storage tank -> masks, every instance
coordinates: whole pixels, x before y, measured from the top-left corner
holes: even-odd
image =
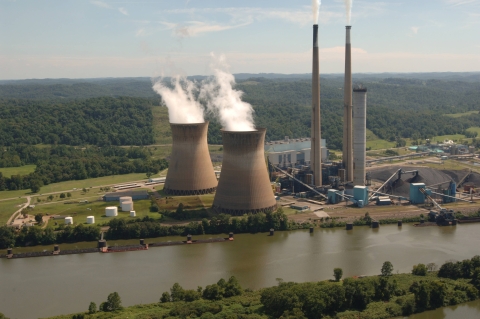
[[[121,203],[121,208],[123,212],[127,211],[129,212],[133,210],[133,202],[131,201],[125,201]]]
[[[123,196],[119,198],[120,205],[121,204],[124,202],[127,202],[132,201],[132,197],[130,196]]]
[[[136,212],[132,210],[131,212],[130,210],[130,217],[136,217]]]
[[[248,213],[256,213],[260,212],[271,211],[276,208],[276,201],[270,185],[264,154],[264,141],[266,129],[262,128],[252,131],[230,131],[222,130],[223,146],[223,159],[221,175],[212,208],[219,212],[234,215],[242,215]]]
[[[164,188],[165,193],[171,195],[197,195],[215,192],[218,182],[214,172],[208,148],[207,140],[208,122],[204,123],[184,124],[178,124],[170,123],[172,134],[172,152]]]
[[[89,224],[94,224],[95,222],[95,217],[93,216],[87,216],[87,218],[86,223]]]
[[[66,217],[65,219],[65,223],[66,225],[70,225],[73,224],[73,217]]]
[[[105,208],[105,215],[108,217],[114,217],[118,215],[118,208],[115,206],[110,206]]]

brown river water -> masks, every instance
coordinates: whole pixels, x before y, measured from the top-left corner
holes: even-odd
[[[357,275],[378,275],[384,261],[391,261],[395,272],[410,272],[414,264],[435,262],[438,266],[450,259],[461,260],[480,254],[480,224],[466,224],[453,227],[427,227],[417,228],[406,223],[400,228],[395,225],[386,225],[376,229],[357,227],[348,232],[343,229],[316,229],[313,235],[306,230],[278,232],[269,237],[267,233],[251,234],[237,234],[233,242],[198,244],[152,248],[146,251],[101,254],[97,253],[6,260],[0,258],[0,312],[11,318],[34,318],[86,311],[91,300],[98,305],[107,298],[108,294],[115,291],[120,295],[124,306],[137,304],[158,302],[162,292],[167,291],[176,282],[189,289],[214,283],[221,279],[235,275],[243,286],[255,289],[276,285],[276,278],[281,278],[285,281],[305,282],[332,279],[334,267],[342,267],[345,277]],[[480,300],[470,303],[415,315],[411,319],[450,318],[480,318]],[[146,242],[182,240],[178,237],[165,237],[156,239],[147,239]],[[222,237],[207,235],[193,238]]]

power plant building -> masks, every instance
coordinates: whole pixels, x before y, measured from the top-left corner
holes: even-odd
[[[353,117],[354,141],[353,139],[354,147],[354,152],[353,161],[354,165],[353,184],[356,186],[365,186],[366,168],[366,109],[367,89],[362,87],[353,89]]]
[[[164,188],[165,193],[171,195],[197,195],[215,192],[218,182],[213,167],[208,148],[207,140],[208,122],[204,123],[184,124],[175,124],[171,123],[172,137],[172,152]]]
[[[276,208],[276,202],[269,178],[264,153],[264,141],[266,129],[262,128],[252,131],[228,131],[222,130],[223,146],[223,155],[222,170],[212,208],[218,212],[234,215],[271,211]]]
[[[293,167],[296,165],[303,165],[310,164],[311,146],[311,140],[308,138],[290,139],[286,136],[284,140],[269,142],[265,144],[265,151],[269,161],[272,165],[284,167]],[[322,162],[327,161],[329,153],[326,147],[326,140],[321,138],[321,158]]]

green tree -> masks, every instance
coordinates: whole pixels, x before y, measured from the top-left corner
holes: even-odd
[[[70,192],[69,191],[66,195],[68,196],[66,197],[71,197],[72,196]]]
[[[343,275],[343,270],[340,268],[334,268],[334,277],[336,282],[340,281]]]
[[[226,297],[226,298],[243,294],[243,289],[236,278],[237,277],[231,276],[228,281],[223,288],[224,290],[224,297]]]
[[[163,303],[170,302],[171,300],[170,294],[169,292],[165,292],[161,294],[160,302]]]
[[[40,192],[40,191],[42,184],[40,181],[36,180],[35,180],[31,182],[30,187],[32,193],[36,193]]]
[[[66,197],[65,193],[61,193],[60,195],[60,199],[61,197],[62,199]]]
[[[184,300],[187,302],[191,302],[200,299],[202,295],[198,291],[194,290],[185,290],[184,295]]]
[[[97,307],[95,303],[93,302],[92,301],[89,305],[88,312],[89,314],[93,314],[97,312]]]
[[[423,264],[419,263],[421,264],[415,265],[413,266],[412,273],[413,275],[422,276],[426,276],[427,272],[427,267]]]
[[[41,213],[37,213],[39,214],[36,214],[34,218],[35,218],[35,220],[38,224],[42,224],[43,220],[43,214]]]
[[[114,311],[122,309],[121,303],[121,299],[118,293],[117,292],[113,292],[107,297],[107,301],[105,307],[107,310],[108,311]]]
[[[385,261],[382,266],[381,271],[381,275],[384,276],[388,276],[392,275],[393,267],[392,263],[389,261]]]
[[[47,198],[49,199],[47,200],[51,200],[50,201],[54,199],[54,196],[53,195],[49,195]]]
[[[2,313],[0,313],[0,319],[10,319],[8,318]]]
[[[185,300],[184,299],[185,290],[177,283],[174,283],[174,284],[170,290],[171,294],[171,299],[173,302]]]
[[[204,299],[213,300],[219,300],[223,298],[223,290],[218,284],[215,284],[211,285],[207,285],[203,292],[203,297]]]

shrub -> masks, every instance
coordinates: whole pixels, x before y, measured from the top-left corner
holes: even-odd
[[[427,267],[423,264],[417,264],[419,265],[414,265],[412,270],[412,274],[414,275],[421,276],[426,276],[427,272]]]

